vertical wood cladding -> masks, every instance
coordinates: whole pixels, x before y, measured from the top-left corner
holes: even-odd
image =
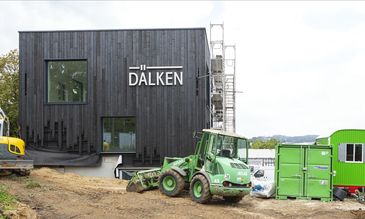
[[[127,161],[128,165],[135,166],[146,166],[159,164],[164,156],[183,156],[193,153],[194,145],[193,132],[209,126],[209,81],[209,77],[204,77],[209,71],[209,50],[205,28],[194,28],[190,29],[167,29],[125,30],[20,32],[20,115],[21,133],[28,145],[40,150],[60,151],[83,155],[102,152],[102,117],[136,116],[136,153],[127,155],[132,158]],[[46,99],[47,94],[46,67],[46,60],[58,60],[87,59],[88,91],[87,103],[83,104],[47,104]],[[143,65],[151,66],[183,66],[183,85],[169,86],[128,86],[129,67]]]

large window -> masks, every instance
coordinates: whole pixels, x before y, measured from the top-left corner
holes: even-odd
[[[355,162],[363,162],[363,144],[346,144],[346,161]]]
[[[47,99],[49,103],[82,103],[86,102],[87,98],[87,91],[88,87],[87,82],[87,61],[83,60],[59,60],[55,61],[47,61],[48,90],[48,94]]]
[[[103,118],[103,152],[135,152],[136,148],[136,137],[135,139],[136,122],[134,117],[115,117],[111,118]]]

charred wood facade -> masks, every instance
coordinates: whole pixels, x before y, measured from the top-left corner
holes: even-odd
[[[195,141],[192,133],[210,126],[210,84],[209,80],[210,56],[205,28],[185,29],[102,30],[88,31],[24,31],[19,33],[20,67],[20,114],[21,136],[26,142],[30,155],[37,165],[55,165],[84,166],[97,165],[101,157],[118,154],[123,154],[123,164],[129,166],[155,166],[160,164],[164,156],[183,156],[193,153]],[[116,145],[123,145],[120,151]],[[60,79],[68,83],[61,83]]]

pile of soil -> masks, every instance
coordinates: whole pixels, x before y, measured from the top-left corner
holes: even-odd
[[[365,210],[362,210],[360,207],[360,209],[352,211],[351,211],[353,215],[354,215],[356,219],[364,219],[365,217]]]
[[[6,218],[17,219],[36,219],[37,217],[37,213],[31,208],[28,205],[18,202],[15,204],[15,208],[14,210],[10,210],[3,212],[2,211],[2,216]]]

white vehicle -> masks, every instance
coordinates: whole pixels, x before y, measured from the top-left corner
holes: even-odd
[[[275,177],[275,167],[273,166],[261,166],[257,168],[254,168],[253,173],[252,171],[251,179],[261,181],[274,181]]]

